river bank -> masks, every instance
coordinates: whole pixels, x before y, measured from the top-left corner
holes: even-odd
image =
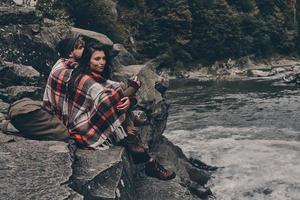
[[[257,58],[249,56],[235,60],[229,59],[225,61],[216,61],[213,65],[205,66],[200,64],[192,66],[187,69],[182,68],[176,69],[172,72],[167,70],[170,79],[194,79],[202,81],[211,80],[253,80],[257,79],[276,80],[281,80],[284,76],[296,74],[300,72],[300,58],[281,56],[276,56],[265,59]]]

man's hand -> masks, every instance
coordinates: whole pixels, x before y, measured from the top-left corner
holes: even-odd
[[[126,112],[129,108],[130,106],[130,101],[128,97],[123,97],[119,103],[118,102],[117,108],[118,110]]]

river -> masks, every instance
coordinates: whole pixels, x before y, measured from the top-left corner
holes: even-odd
[[[209,164],[221,167],[213,176],[208,185],[212,190],[217,199],[226,200],[300,200],[300,87],[292,85],[284,85],[276,82],[259,80],[235,81],[218,81],[200,82],[196,80],[180,80],[171,82],[167,97],[171,105],[167,126],[164,135],[177,145],[181,147],[188,157],[195,157]]]

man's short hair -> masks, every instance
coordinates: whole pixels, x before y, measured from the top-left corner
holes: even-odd
[[[73,50],[77,48],[81,45],[85,46],[85,43],[82,38],[78,36],[79,37],[70,37],[62,39],[62,40],[57,44],[56,49],[58,53],[59,57],[64,58],[69,58],[69,56]]]

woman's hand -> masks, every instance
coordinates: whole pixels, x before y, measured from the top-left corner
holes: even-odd
[[[141,86],[142,82],[139,80],[137,76],[136,76],[132,79],[128,79],[128,86],[133,88],[137,91]]]
[[[118,102],[117,108],[119,111],[123,111],[125,112],[129,109],[130,105],[130,99],[127,97],[123,97],[119,103]]]
[[[138,76],[136,76],[133,78],[133,82],[134,80],[137,84],[140,89],[142,83],[141,82],[138,78]]]

